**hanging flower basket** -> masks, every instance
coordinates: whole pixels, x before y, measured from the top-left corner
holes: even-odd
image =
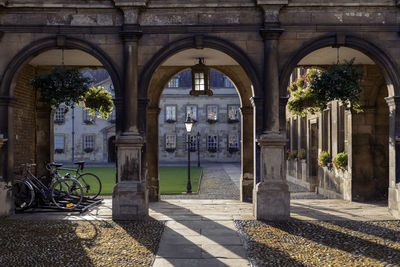
[[[292,95],[291,99],[288,102],[288,108],[293,114],[301,116],[306,115],[308,112],[313,113],[326,109],[329,102],[335,100],[339,100],[349,109],[351,107],[357,112],[361,112],[359,100],[359,93],[363,90],[360,85],[363,73],[357,70],[353,64],[355,59],[353,58],[351,61],[340,64],[334,65],[323,71],[315,69],[309,69],[305,75],[301,77],[295,82],[290,84],[288,88]]]
[[[40,91],[40,101],[47,104],[52,107],[57,108],[63,103],[65,106],[65,112],[67,112],[69,107],[73,107],[76,103],[85,109],[88,110],[90,115],[106,119],[111,115],[113,107],[112,97],[110,93],[102,87],[89,87],[92,82],[90,78],[85,77],[80,73],[78,69],[72,69],[64,67],[55,67],[50,73],[41,75],[36,75],[31,82],[31,85],[36,89]]]
[[[106,90],[102,86],[96,87],[98,88],[93,87],[89,88],[88,92],[83,96],[81,101],[79,105],[83,107],[85,110],[89,110],[89,114],[94,117],[106,119],[112,114],[113,106],[112,96],[110,92]]]
[[[64,103],[67,110],[75,104],[81,100],[82,96],[86,94],[89,90],[91,79],[83,76],[77,69],[55,67],[50,73],[35,76],[31,82],[31,85],[40,92],[40,96],[39,101],[46,103],[50,106],[57,108]]]

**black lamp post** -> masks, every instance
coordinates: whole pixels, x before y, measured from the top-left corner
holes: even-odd
[[[187,189],[187,193],[192,193],[191,187],[190,174],[190,155],[191,143],[191,139],[189,136],[190,133],[192,129],[193,123],[193,121],[191,117],[189,115],[185,123],[186,130],[188,134],[188,138],[187,142],[188,146],[188,176]]]
[[[197,136],[197,144],[198,158],[198,162],[197,166],[200,167],[200,134],[198,131]]]

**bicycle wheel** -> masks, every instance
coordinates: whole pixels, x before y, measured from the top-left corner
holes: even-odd
[[[100,179],[95,175],[91,173],[85,173],[81,175],[76,179],[79,181],[83,188],[84,192],[84,196],[89,199],[93,199],[97,197],[100,193],[102,188],[102,185]]]
[[[68,210],[72,210],[78,207],[82,201],[83,195],[83,190],[81,185],[76,179],[72,178],[62,178],[55,181],[51,188],[51,196],[53,202],[58,208]]]
[[[22,211],[28,208],[33,204],[35,196],[35,193],[33,188],[29,183],[29,182],[22,180],[15,180],[12,188],[14,196],[14,202],[15,210],[18,211]]]

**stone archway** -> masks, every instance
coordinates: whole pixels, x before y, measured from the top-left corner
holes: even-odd
[[[252,202],[252,193],[254,181],[254,135],[253,108],[250,99],[252,96],[251,84],[240,66],[210,66],[210,68],[217,70],[230,78],[235,85],[239,94],[241,102],[240,110],[242,115],[241,126],[242,139],[241,152],[241,176],[240,197],[241,201]],[[152,201],[158,201],[160,197],[159,192],[158,159],[159,144],[158,127],[159,114],[160,110],[159,105],[161,94],[169,80],[178,73],[186,69],[188,67],[173,66],[175,67],[159,67],[155,73],[154,78],[150,84],[149,93],[149,101],[147,109],[147,120],[146,137],[153,141],[146,144],[148,176],[149,199]]]
[[[86,41],[74,38],[67,38],[63,36],[55,36],[53,37],[41,39],[31,43],[22,49],[9,63],[4,73],[0,89],[0,112],[2,119],[0,122],[0,132],[5,133],[8,138],[7,149],[2,151],[1,162],[3,177],[7,178],[6,183],[12,182],[14,178],[14,170],[18,163],[17,158],[21,161],[40,163],[35,171],[39,174],[44,174],[45,170],[43,162],[52,162],[53,138],[52,113],[50,109],[40,106],[36,106],[36,94],[29,85],[29,82],[35,74],[35,70],[28,63],[34,58],[46,51],[54,49],[74,49],[79,50],[97,59],[109,72],[112,79],[115,84],[116,94],[119,95],[121,91],[120,75],[115,66],[114,62],[101,49]],[[23,152],[32,154],[21,157],[20,153],[16,147],[21,145],[23,134],[19,133],[24,121],[32,122],[36,124],[29,124],[28,129],[21,132],[31,132],[25,143],[29,145],[33,142],[35,144],[33,148]],[[22,103],[29,106],[29,109],[33,112],[23,112],[25,115],[18,120],[19,109]],[[11,213],[12,202],[7,202],[10,206],[5,208]],[[117,102],[117,113],[120,108]],[[19,123],[19,128],[15,128],[17,123]],[[25,94],[23,90],[27,90],[28,94]],[[24,118],[29,114],[30,118]],[[20,98],[25,95],[24,99]]]
[[[297,50],[295,54],[284,66],[281,71],[280,82],[280,91],[286,94],[286,86],[289,80],[290,73],[305,56],[321,48],[328,47],[348,47],[360,51],[374,61],[377,66],[374,72],[373,67],[363,68],[366,73],[378,73],[376,78],[362,80],[368,88],[373,84],[383,80],[383,85],[375,84],[375,89],[369,89],[360,96],[365,109],[364,113],[358,114],[352,114],[346,111],[344,117],[350,124],[345,126],[352,130],[347,140],[349,152],[349,168],[353,168],[350,181],[344,182],[344,189],[343,198],[350,200],[370,200],[378,195],[383,196],[388,187],[388,195],[389,209],[394,216],[399,216],[400,208],[398,194],[398,182],[399,162],[398,158],[399,150],[396,141],[398,134],[396,116],[398,119],[399,105],[399,81],[394,77],[399,77],[394,63],[379,47],[368,41],[352,35],[338,34],[310,41]],[[374,167],[379,156],[380,163],[384,166]],[[331,179],[325,174],[324,184]],[[377,178],[382,176],[386,177],[385,182]],[[386,107],[385,99],[389,107]],[[321,121],[324,122],[323,115]],[[370,178],[370,183],[366,182]]]

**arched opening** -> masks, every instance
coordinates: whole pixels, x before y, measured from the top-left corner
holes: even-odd
[[[395,94],[397,87],[392,77],[393,72],[392,65],[389,59],[371,44],[352,37],[346,37],[346,44],[337,48],[336,39],[328,38],[311,43],[306,47],[302,48],[299,52],[286,66],[292,69],[289,75],[287,67],[282,73],[281,80],[285,85],[303,75],[308,68],[315,67],[327,68],[338,61],[343,62],[355,58],[356,68],[364,73],[360,86],[364,89],[360,95],[360,101],[363,111],[359,113],[346,109],[342,102],[336,101],[331,102],[326,110],[313,115],[299,116],[294,115],[287,111],[287,133],[290,140],[289,147],[290,151],[305,149],[307,157],[302,161],[287,160],[287,173],[288,181],[305,187],[310,191],[316,192],[330,198],[339,198],[352,201],[371,201],[375,202],[388,199],[389,180],[395,179],[389,175],[389,167],[391,163],[390,152],[394,147],[391,141],[393,137],[390,132],[391,124],[389,108],[386,102],[389,96]],[[341,152],[348,153],[348,168],[335,169],[333,165],[326,167],[319,166],[318,158],[322,151],[328,151],[332,160]],[[281,90],[287,92],[282,84]]]
[[[236,86],[237,92],[240,98],[236,106],[240,106],[240,112],[242,117],[240,125],[237,125],[241,132],[240,141],[238,145],[241,150],[241,165],[238,172],[240,179],[239,183],[241,200],[246,201],[251,201],[252,197],[252,190],[254,181],[253,160],[254,133],[253,116],[253,108],[250,102],[250,98],[254,96],[252,83],[244,70],[231,56],[216,49],[207,48],[201,49],[187,48],[179,52],[171,54],[155,71],[151,79],[148,90],[148,97],[146,137],[150,140],[157,140],[157,142],[146,144],[149,196],[150,200],[156,201],[160,199],[159,174],[158,169],[160,148],[164,148],[164,136],[159,135],[158,130],[160,110],[164,115],[164,111],[160,109],[160,100],[164,89],[173,78],[175,76],[196,63],[196,59],[200,57],[204,58],[208,67],[221,73]],[[207,135],[204,131],[204,135],[201,139],[204,146],[203,149],[207,148]],[[214,138],[213,140],[228,138],[228,133],[224,134],[218,133],[218,138]],[[228,146],[228,139],[221,141],[222,146]],[[227,121],[227,110],[222,115]],[[198,102],[200,98],[193,97],[193,101]],[[184,140],[185,136],[179,136],[176,140],[180,139]],[[226,104],[219,112],[228,108]],[[202,113],[207,107],[202,105]],[[204,120],[206,123],[206,116],[204,112]],[[185,108],[190,103],[185,103]],[[224,147],[227,152],[229,150]]]
[[[65,142],[67,141],[65,136],[54,139],[54,111],[39,101],[38,92],[34,90],[30,83],[35,74],[42,74],[51,71],[54,66],[62,66],[77,68],[81,70],[88,69],[102,69],[106,68],[110,76],[117,95],[120,91],[119,75],[115,70],[114,64],[103,51],[84,41],[76,39],[64,39],[61,47],[59,37],[43,39],[30,44],[14,57],[3,75],[4,79],[1,85],[1,96],[10,100],[10,104],[2,107],[2,112],[5,116],[6,120],[2,122],[0,127],[8,139],[5,159],[2,172],[7,174],[3,176],[11,183],[15,178],[15,173],[20,173],[19,163],[35,163],[36,167],[31,169],[38,177],[46,173],[45,162],[52,162],[55,158],[55,153],[65,154],[64,159],[71,160],[66,158]],[[103,136],[97,140],[88,140],[87,145],[101,143]],[[62,49],[64,53],[64,63],[62,57]],[[77,137],[75,141],[84,141]],[[58,119],[62,122],[62,115]],[[83,117],[80,113],[79,117]]]

